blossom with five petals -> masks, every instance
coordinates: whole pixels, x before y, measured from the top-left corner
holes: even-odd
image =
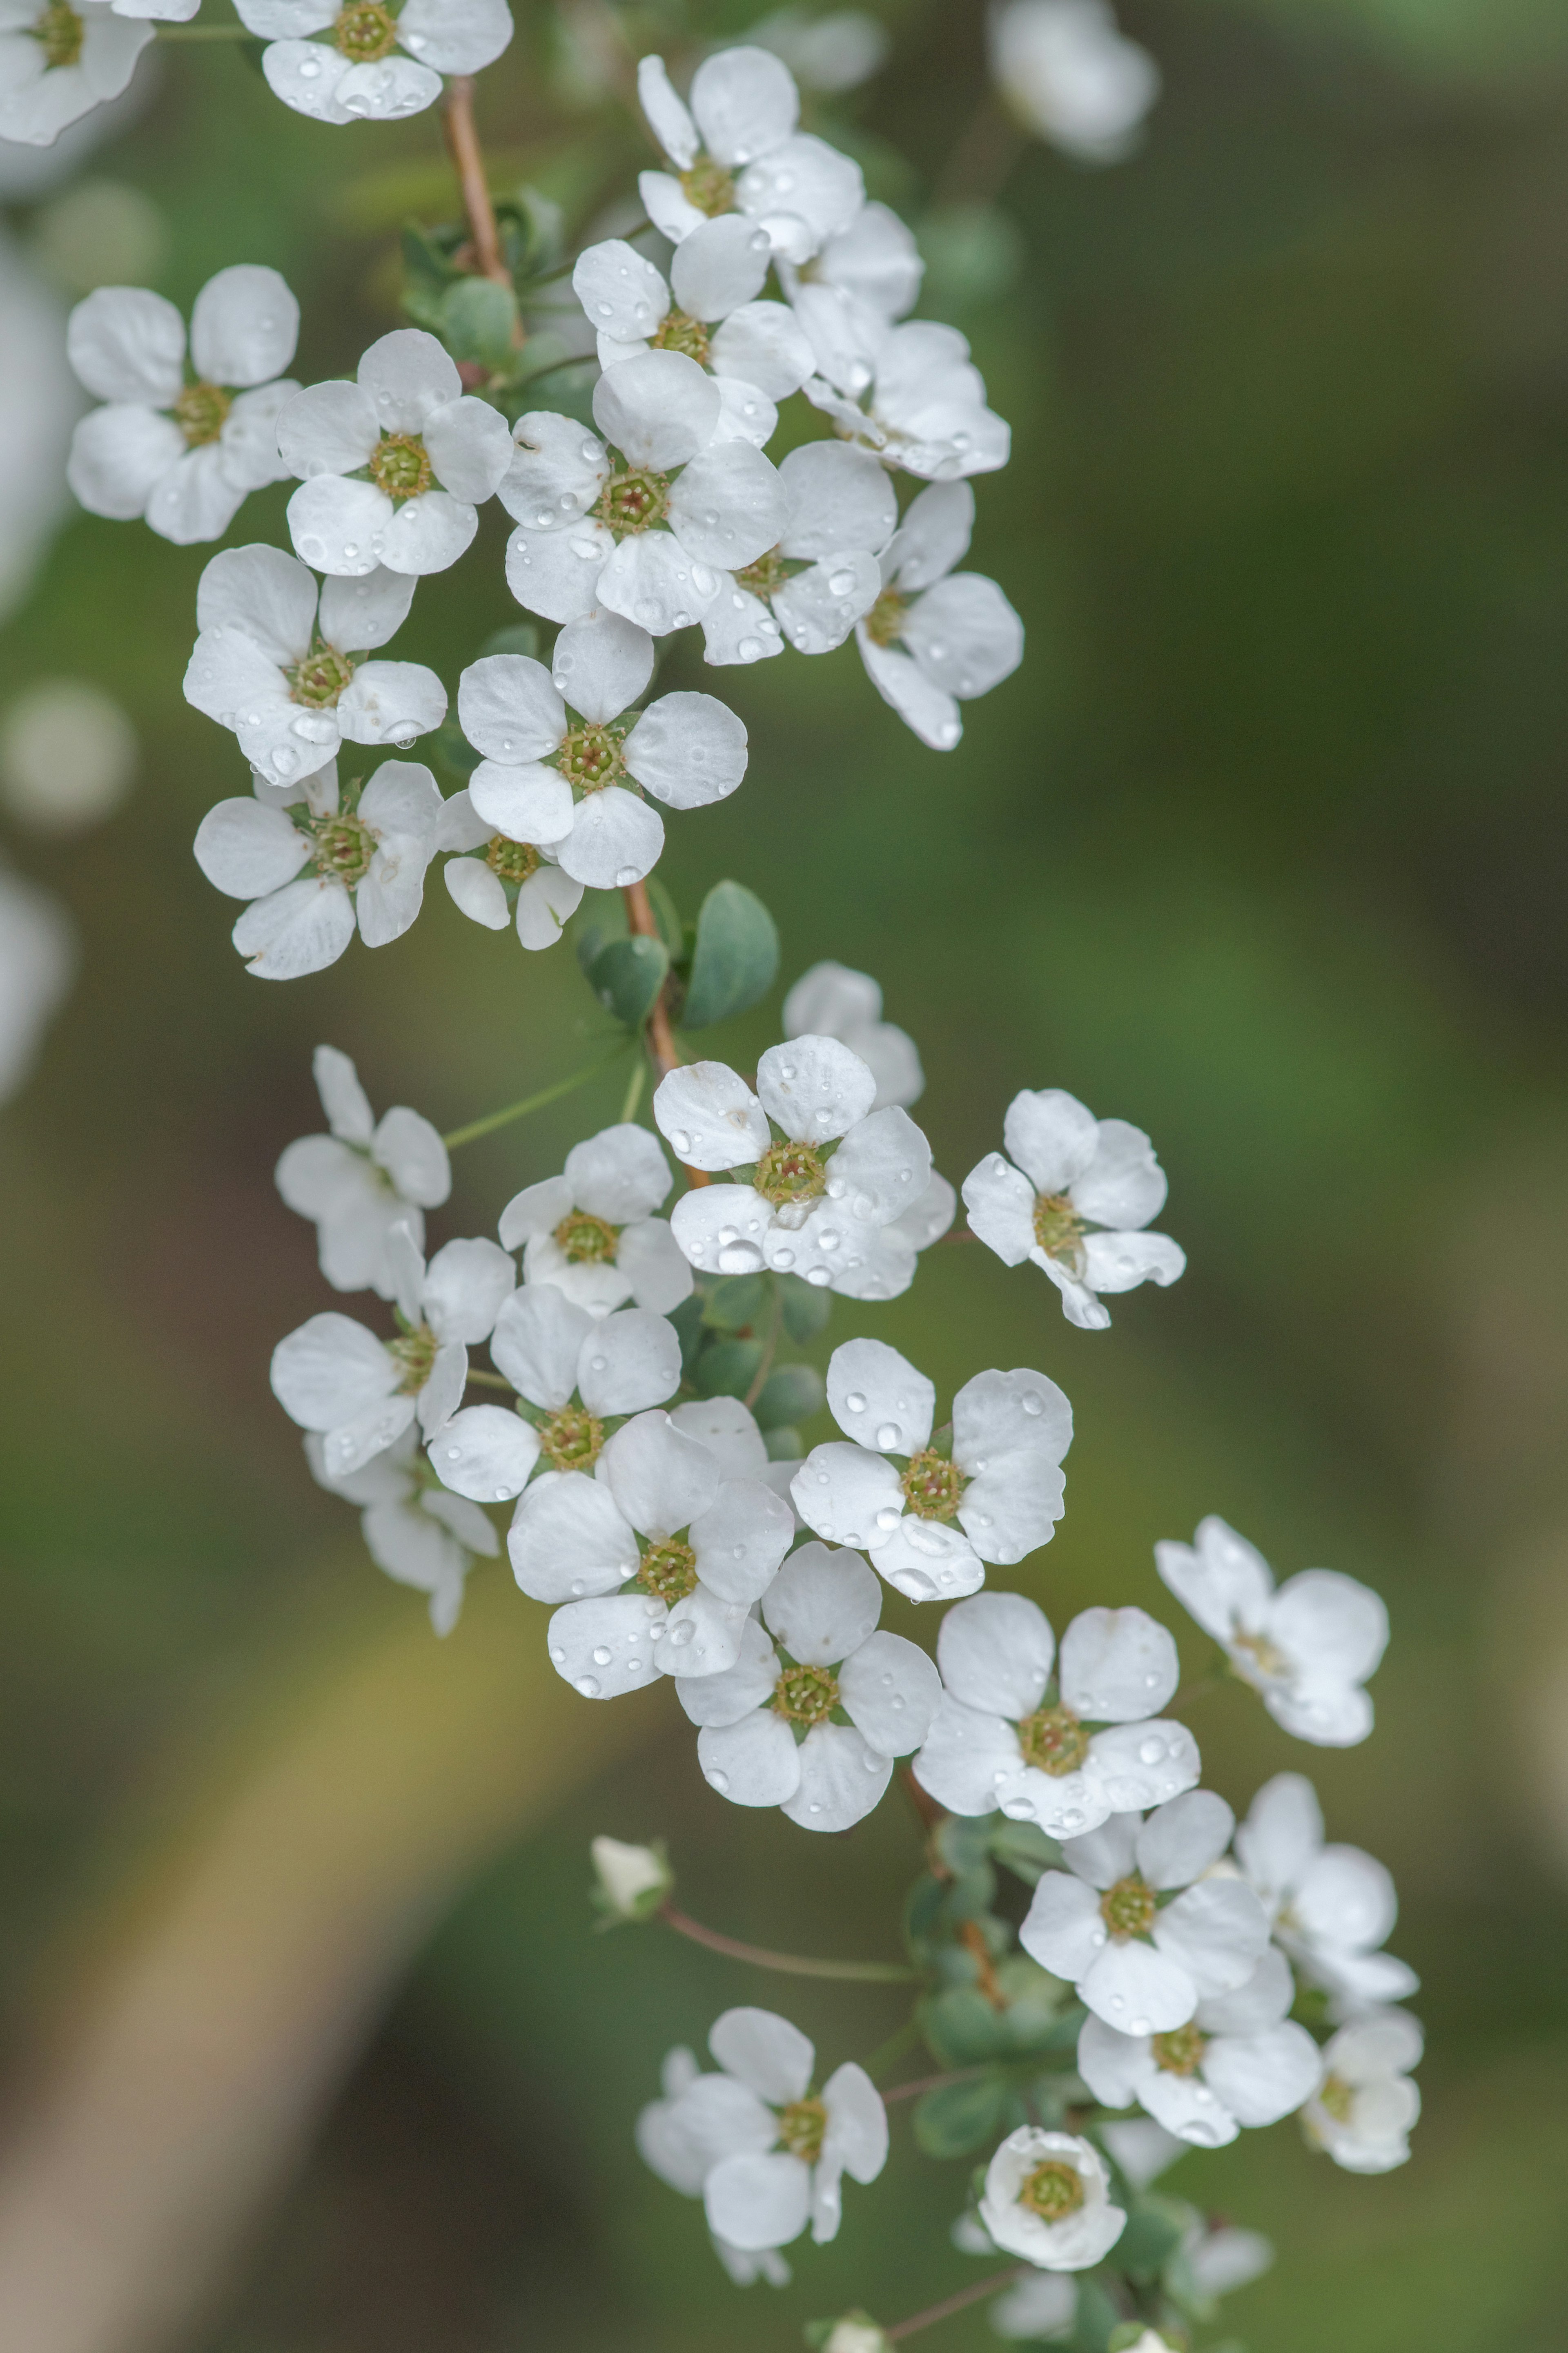
[[[284,1149],[274,1177],[286,1206],[316,1222],[321,1271],[334,1288],[347,1292],[370,1289],[389,1301],[395,1295],[397,1278],[388,1251],[392,1229],[402,1224],[418,1249],[424,1245],[424,1209],[444,1204],[451,1189],[450,1164],[443,1139],[428,1121],[406,1106],[394,1106],[376,1123],[352,1059],[325,1044],[314,1050],[313,1074],[331,1133],[300,1138]]]
[[[1024,626],[999,586],[984,575],[952,572],[969,546],[975,513],[973,490],[966,480],[935,482],[915,498],[879,558],[881,590],[856,632],[866,670],[880,695],[930,748],[952,749],[963,736],[960,702],[984,695],[1016,670],[1024,655]]]
[[[490,63],[509,46],[514,26],[505,0],[407,0],[396,10],[381,0],[237,0],[237,13],[248,31],[269,43],[261,58],[262,71],[274,93],[295,111],[326,123],[402,119],[428,107],[440,98],[443,74],[471,75]]]
[[[648,54],[638,62],[638,96],[650,127],[676,170],[639,174],[639,191],[650,221],[679,248],[713,218],[736,211],[757,224],[779,258],[798,267],[851,225],[864,205],[864,182],[858,164],[820,139],[797,132],[799,100],[794,79],[779,58],[755,47],[739,46],[717,52],[700,64],[690,86],[689,106],[675,92],[661,58]]]
[[[184,19],[195,15],[200,0],[174,0],[168,6],[132,7],[121,0],[5,0],[0,9],[0,139],[38,146],[52,145],[64,128],[126,90],[142,51],[154,37],[151,16]]]
[[[755,224],[734,215],[705,222],[675,250],[668,279],[625,239],[610,239],[586,248],[574,266],[572,283],[596,338],[597,356],[605,368],[654,349],[680,351],[715,376],[723,404],[716,438],[740,438],[763,448],[778,424],[775,402],[798,389],[814,367],[812,350],[787,303],[756,301],[773,259],[767,237]]]
[[[988,2162],[979,2215],[995,2245],[1047,2271],[1078,2271],[1099,2263],[1121,2236],[1128,2219],[1124,2211],[1110,2201],[1108,2169],[1097,2148],[1080,2137],[1025,2126],[1014,2131],[1001,2144]]]
[[[189,382],[184,323],[174,305],[144,287],[102,287],[72,310],[67,336],[69,362],[81,383],[105,403],[77,423],[67,477],[80,504],[94,513],[125,521],[141,515],[163,537],[183,545],[222,536],[247,494],[289,475],[278,451],[277,426],[279,410],[300,388],[281,374],[294,357],[300,318],[298,301],[277,270],[239,264],[218,271],[197,294],[191,315]]]
[[[655,1137],[634,1123],[622,1123],[581,1141],[569,1151],[562,1175],[525,1187],[506,1205],[498,1226],[501,1242],[509,1250],[523,1246],[523,1274],[526,1284],[552,1283],[589,1314],[601,1316],[630,1301],[639,1308],[666,1314],[691,1294],[691,1269],[672,1239],[668,1222],[654,1215],[671,1190],[671,1172]]]
[[[1405,2163],[1409,2156],[1409,2134],[1420,2116],[1420,2093],[1408,2073],[1422,2056],[1424,2039],[1420,2024],[1406,2012],[1390,2009],[1354,2021],[1341,2029],[1323,2048],[1323,2082],[1304,2112],[1303,2123],[1309,2143],[1325,2151],[1344,2169],[1362,2174],[1383,2173]]]
[[[710,665],[744,664],[782,652],[785,640],[805,655],[823,654],[842,644],[881,592],[881,576],[875,554],[897,522],[897,500],[883,468],[868,453],[818,440],[786,454],[777,471],[789,502],[789,522],[776,543],[743,567],[721,571],[719,592],[700,617]]]
[[[1216,2147],[1234,2140],[1242,2127],[1264,2127],[1301,2108],[1318,2088],[1322,2073],[1321,2053],[1310,2033],[1287,2017],[1295,1995],[1294,1980],[1283,1956],[1271,1948],[1264,1952],[1252,1976],[1234,1992],[1201,2000],[1190,2023],[1172,2032],[1137,2036],[1122,2032],[1091,2013],[1079,2032],[1078,2068],[1096,2098],[1117,2109],[1137,2103],[1177,2137],[1198,2147]]]

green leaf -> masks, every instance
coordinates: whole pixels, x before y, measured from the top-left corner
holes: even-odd
[[[690,976],[681,1018],[683,1028],[703,1027],[732,1018],[754,1006],[773,984],[779,964],[779,938],[773,916],[756,895],[734,881],[723,881],[708,892],[700,913]]]
[[[481,755],[468,744],[456,721],[447,719],[426,741],[428,748],[438,764],[448,772],[466,780],[479,765]]]
[[[752,1340],[726,1339],[708,1344],[696,1362],[695,1383],[700,1394],[705,1397],[730,1396],[743,1398],[757,1373],[763,1352],[762,1342]]]
[[[599,950],[588,969],[587,978],[601,1004],[629,1030],[640,1030],[658,997],[668,969],[668,955],[661,941],[640,935],[613,942]]]
[[[516,298],[510,290],[485,278],[468,276],[458,279],[448,287],[441,301],[442,337],[453,358],[496,370],[506,368],[515,351],[514,333],[519,316]]]
[[[768,1278],[760,1272],[719,1278],[705,1288],[702,1293],[702,1317],[705,1324],[732,1333],[761,1322],[765,1312],[768,1295]]]
[[[562,257],[564,247],[564,214],[563,206],[531,185],[523,184],[499,210],[516,216],[520,231],[520,262],[534,274],[552,270]]]
[[[1012,1820],[1004,1816],[995,1816],[986,1841],[991,1856],[1032,1888],[1047,1869],[1062,1865],[1060,1846],[1031,1821]]]
[[[950,2067],[963,2067],[1012,2055],[1013,2044],[1005,2015],[996,2011],[974,1985],[951,1986],[922,2002],[920,2008],[921,2023],[927,2042],[941,2064]]]
[[[1121,2316],[1107,2294],[1090,2280],[1080,2278],[1078,2289],[1078,2300],[1070,2344],[1073,2353],[1107,2353],[1112,2333],[1121,2325]]]
[[[1191,2217],[1191,2208],[1178,2200],[1154,2196],[1142,2199],[1130,2207],[1128,2222],[1116,2249],[1117,2267],[1140,2279],[1154,2279],[1180,2244]]]
[[[701,1320],[701,1299],[694,1293],[668,1312],[668,1320],[674,1327],[680,1344],[683,1378],[691,1379],[706,1335]]]
[[[401,254],[409,290],[416,289],[440,298],[452,276],[447,256],[436,243],[421,224],[411,221],[405,224],[401,232]]]
[[[913,2134],[918,2146],[925,2155],[939,2158],[963,2156],[998,2137],[1005,2095],[1005,2084],[993,2074],[933,2088],[920,2097],[913,2114]]]
[[[832,1312],[832,1295],[826,1286],[813,1286],[793,1273],[774,1277],[781,1288],[784,1328],[793,1340],[803,1345],[816,1336],[826,1328]]]
[[[649,875],[646,885],[650,904],[659,934],[668,951],[673,963],[678,963],[683,955],[684,945],[681,920],[668,891],[656,875]]]
[[[752,1409],[760,1428],[766,1431],[780,1426],[805,1420],[820,1409],[826,1396],[823,1377],[815,1367],[803,1364],[791,1364],[776,1367],[768,1377]]]
[[[505,655],[514,655],[538,659],[540,648],[540,633],[536,623],[523,622],[505,626],[492,632],[480,646],[479,659]]]

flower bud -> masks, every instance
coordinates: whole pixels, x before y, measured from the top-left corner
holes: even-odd
[[[1108,2353],[1187,2353],[1189,2339],[1180,2331],[1159,2330],[1142,2323],[1124,2323],[1113,2332],[1109,2341]]]
[[[856,2309],[830,2322],[808,2323],[805,2332],[806,2341],[818,2353],[890,2353],[888,2338],[878,2324],[863,2310]]]
[[[606,1926],[625,1923],[644,1923],[653,1917],[675,1884],[663,1841],[647,1847],[629,1844],[601,1835],[591,1841],[591,1855],[597,1879],[591,1899],[602,1916],[601,1925]]]

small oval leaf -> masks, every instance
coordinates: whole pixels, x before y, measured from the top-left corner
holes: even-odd
[[[668,970],[668,955],[661,941],[641,934],[610,943],[595,955],[586,975],[600,1003],[627,1029],[639,1030],[657,999]]]
[[[778,933],[771,913],[756,895],[734,881],[722,881],[707,892],[699,916],[695,946],[681,1021],[684,1028],[707,1026],[734,1017],[759,1002],[776,978],[780,955]]]

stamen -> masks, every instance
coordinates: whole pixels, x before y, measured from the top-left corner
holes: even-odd
[[[220,385],[203,381],[187,385],[174,401],[173,413],[189,448],[200,447],[218,439],[232,405],[232,395]]]
[[[823,2102],[815,2098],[805,2098],[786,2105],[779,2113],[779,2136],[782,2146],[790,2154],[808,2164],[815,2164],[820,2157],[827,2123],[826,2110]]]
[[[68,67],[79,63],[84,37],[83,18],[64,0],[51,0],[28,29],[44,49],[46,69]]]
[[[595,791],[617,780],[625,772],[623,745],[626,730],[610,724],[583,723],[570,730],[554,759],[560,773],[580,792]]]
[[[289,682],[291,700],[312,709],[333,707],[353,679],[354,665],[340,652],[318,640],[300,664],[285,667],[284,674]]]
[[[753,1181],[756,1190],[775,1206],[819,1198],[826,1189],[826,1172],[820,1156],[811,1146],[790,1141],[772,1145],[757,1161]]]
[[[350,887],[357,885],[368,871],[378,845],[378,837],[359,816],[347,813],[317,820],[309,828],[316,843],[313,862],[318,871],[337,879]]]
[[[953,1517],[968,1481],[957,1466],[930,1447],[911,1456],[900,1484],[910,1512],[922,1519],[948,1521]]]
[[[571,1264],[612,1264],[616,1261],[620,1229],[582,1210],[573,1210],[557,1225],[552,1237]]]
[[[405,1371],[398,1393],[416,1396],[429,1378],[439,1345],[437,1337],[427,1325],[422,1325],[386,1345],[388,1353]]]
[[[1189,2024],[1169,2032],[1152,2037],[1152,2050],[1156,2065],[1164,2072],[1179,2076],[1189,2076],[1197,2071],[1206,2049],[1208,2037],[1194,2025]]]
[[[689,1544],[677,1538],[650,1547],[643,1556],[637,1583],[643,1591],[672,1606],[688,1596],[696,1587],[698,1580],[694,1551]]]
[[[380,0],[356,0],[339,14],[332,28],[332,39],[339,51],[356,64],[374,63],[387,56],[396,45],[396,21]]]
[[[485,862],[503,883],[519,886],[527,881],[540,868],[542,861],[539,850],[532,845],[498,834],[492,837],[485,850]]]
[[[1158,1912],[1154,1891],[1136,1873],[1113,1884],[1101,1897],[1100,1912],[1111,1934],[1121,1941],[1149,1934]]]
[[[1018,1723],[1016,1729],[1026,1764],[1060,1778],[1080,1769],[1089,1753],[1089,1738],[1076,1713],[1063,1705],[1038,1711]]]
[[[805,1664],[795,1664],[784,1669],[775,1688],[771,1704],[773,1710],[789,1722],[808,1729],[827,1719],[839,1702],[839,1683],[830,1669]]]
[[[901,638],[910,600],[892,589],[884,589],[871,607],[865,623],[867,632],[874,643],[884,648],[891,647]]]
[[[737,586],[765,602],[792,576],[790,565],[775,547],[736,573]]]
[[[400,502],[429,491],[436,478],[422,438],[416,435],[396,434],[384,436],[372,452],[368,463],[372,478],[386,494]]]
[[[1341,2124],[1349,2124],[1352,2120],[1354,2103],[1354,2088],[1342,2077],[1331,2073],[1325,2079],[1317,2094],[1319,2103],[1334,2121]]]
[[[672,309],[665,317],[650,340],[656,347],[680,353],[703,366],[708,363],[710,353],[710,333],[706,324],[678,309]]]
[[[605,1435],[602,1421],[580,1407],[561,1408],[537,1429],[542,1454],[556,1471],[591,1472],[602,1449]]]
[[[1060,2159],[1048,2159],[1035,2169],[1022,2185],[1017,2200],[1048,2223],[1057,2223],[1083,2206],[1085,2194],[1082,2179],[1076,2168]]]
[[[1230,1639],[1232,1647],[1244,1653],[1260,1676],[1268,1680],[1288,1679],[1291,1672],[1291,1662],[1267,1636],[1251,1633],[1234,1633]]]
[[[601,521],[618,539],[645,531],[662,521],[667,512],[669,485],[668,476],[647,469],[632,469],[612,478],[602,493],[595,510]]]
[[[710,217],[734,209],[734,188],[731,172],[703,154],[688,169],[679,174],[679,185],[689,202]]]
[[[1037,1198],[1034,1218],[1036,1241],[1048,1256],[1078,1271],[1084,1261],[1081,1248],[1085,1227],[1069,1200],[1061,1196],[1041,1194]]]

